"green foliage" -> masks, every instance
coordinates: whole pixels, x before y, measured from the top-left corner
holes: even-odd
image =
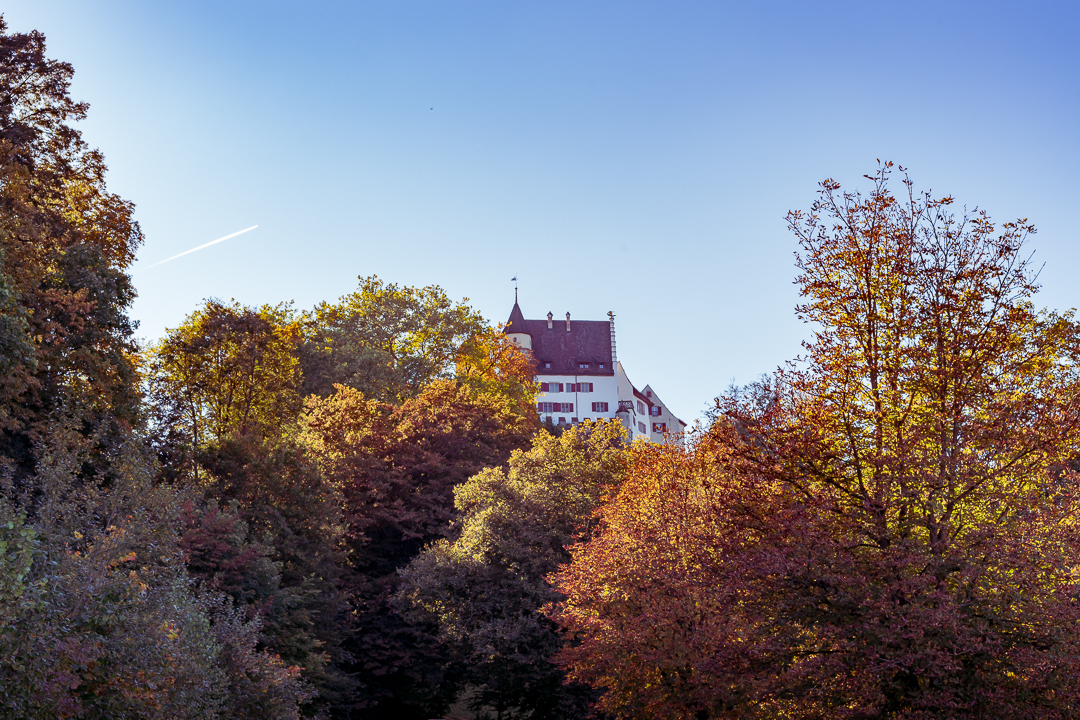
[[[259,643],[277,653],[287,664],[299,666],[320,697],[314,707],[344,703],[356,693],[356,683],[339,669],[346,659],[341,644],[348,631],[348,604],[340,588],[344,556],[341,490],[331,486],[298,446],[284,439],[274,444],[250,435],[233,435],[201,453],[200,462],[207,471],[206,503],[189,509],[183,540],[189,571],[208,588],[228,593],[239,610],[260,621]]]
[[[299,332],[288,303],[256,309],[211,300],[149,349],[145,358],[145,386],[150,405],[151,443],[162,466],[164,479],[175,482],[199,478],[198,453],[235,433],[269,438],[282,438],[293,429],[302,402],[297,392],[302,378],[296,354]]]
[[[34,561],[35,554],[40,545],[35,528],[25,525],[25,514],[19,514],[9,518],[0,518],[0,602],[7,604],[16,603],[21,600],[28,587],[28,576]]]
[[[584,685],[565,685],[563,673],[551,662],[561,643],[553,624],[541,613],[541,608],[561,597],[547,581],[547,576],[570,559],[566,547],[589,532],[588,522],[601,500],[620,484],[625,471],[624,428],[616,421],[572,427],[557,437],[541,432],[527,451],[514,451],[507,468],[487,468],[455,489],[457,539],[442,539],[427,547],[402,573],[402,586],[396,601],[410,613],[431,617],[439,626],[441,640],[456,654],[455,660],[468,669],[462,679],[471,687],[474,710],[493,709],[501,718],[586,718],[592,694]]]
[[[19,307],[10,279],[4,272],[4,256],[0,252],[0,370],[9,372],[21,367],[33,368],[36,363],[34,348],[30,339],[27,309]]]
[[[5,692],[0,702],[0,716],[25,718],[84,717],[216,717],[222,701],[224,676],[215,666],[219,650],[198,600],[189,595],[172,531],[176,510],[175,494],[155,485],[133,444],[115,462],[109,478],[91,482],[79,474],[90,443],[69,428],[57,427],[43,453],[32,493],[8,493],[23,507],[34,508],[31,521],[7,499],[0,506],[0,522],[10,550],[4,556],[3,592],[0,601],[0,675]]]
[[[293,422],[300,408],[298,389],[300,378],[299,364],[295,355],[299,334],[288,304],[256,309],[210,300],[151,349],[147,365],[148,385],[166,432],[171,431],[187,439],[195,449],[236,432],[254,433],[266,437],[280,437]]]
[[[451,380],[438,380],[426,386],[418,396],[395,406],[367,399],[358,391],[341,385],[330,398],[309,397],[301,439],[330,483],[342,491],[349,557],[345,582],[354,610],[353,629],[346,647],[356,659],[350,668],[365,686],[365,696],[359,707],[365,718],[430,718],[444,711],[455,695],[456,681],[436,636],[437,628],[426,620],[414,621],[397,612],[391,601],[400,581],[397,573],[428,543],[447,534],[454,516],[453,488],[484,468],[502,464],[512,451],[527,444],[533,425],[516,412],[506,397],[487,395]]]
[[[310,315],[300,355],[304,374],[303,393],[327,396],[334,392],[334,385],[341,384],[358,390],[368,397],[381,400],[400,400],[417,395],[425,385],[436,379],[451,377],[462,346],[470,339],[488,330],[483,318],[463,301],[455,304],[438,285],[418,288],[385,283],[376,276],[361,278],[359,290],[339,299],[336,304],[320,303]]]

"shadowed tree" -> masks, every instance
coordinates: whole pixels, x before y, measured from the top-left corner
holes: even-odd
[[[397,600],[407,611],[437,622],[441,638],[464,671],[462,681],[469,689],[474,711],[492,711],[500,718],[587,718],[594,693],[584,685],[566,684],[563,672],[552,661],[561,641],[553,624],[541,612],[542,607],[560,598],[546,577],[571,558],[565,547],[589,532],[589,520],[602,499],[617,488],[625,471],[624,428],[618,421],[575,426],[557,437],[544,433],[537,434],[528,450],[513,452],[507,468],[487,468],[455,489],[455,504],[461,516],[455,523],[456,539],[442,539],[427,547],[402,573],[403,583]]]
[[[99,438],[103,451],[137,420],[139,397],[135,380],[133,326],[126,312],[135,295],[125,271],[142,239],[142,233],[132,217],[133,205],[106,190],[104,157],[88,147],[71,123],[85,118],[88,105],[71,100],[68,91],[73,70],[69,64],[46,58],[42,33],[8,33],[6,21],[0,20],[0,299],[0,424],[0,452],[16,461],[16,473],[33,473],[35,444],[48,432],[44,429],[55,415],[78,414],[87,434]],[[103,463],[97,451],[86,458],[91,465]]]
[[[512,451],[526,445],[535,426],[503,395],[489,395],[451,380],[437,380],[426,386],[419,395],[396,406],[367,399],[358,391],[341,385],[329,398],[309,397],[302,438],[330,483],[342,491],[349,557],[347,586],[354,609],[355,624],[347,645],[355,659],[352,670],[365,687],[365,697],[354,710],[358,718],[430,718],[445,710],[455,694],[456,680],[430,622],[414,622],[398,613],[391,601],[400,583],[398,573],[426,544],[447,534],[454,515],[453,488],[484,468],[503,464]]]

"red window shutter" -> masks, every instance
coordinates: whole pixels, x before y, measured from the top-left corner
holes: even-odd
[[[569,403],[568,405],[569,407],[567,411],[568,412],[573,412],[574,410],[574,405],[573,403]]]
[[[564,384],[560,383],[558,383],[558,392],[563,392],[564,390]]]
[[[541,384],[540,388],[542,392],[548,392],[549,388],[549,384],[547,383],[541,383]]]

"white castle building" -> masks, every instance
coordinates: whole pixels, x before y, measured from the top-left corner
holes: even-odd
[[[536,364],[536,375],[542,389],[537,403],[541,420],[564,426],[590,419],[620,419],[629,431],[630,439],[641,437],[658,443],[684,432],[686,423],[675,417],[648,385],[640,390],[630,381],[616,355],[614,315],[609,312],[607,321],[573,320],[568,312],[565,320],[555,321],[549,311],[546,320],[526,320],[516,300],[504,332],[517,344],[531,351]]]

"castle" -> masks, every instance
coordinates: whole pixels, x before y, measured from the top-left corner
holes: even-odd
[[[541,391],[538,401],[538,410],[543,421],[549,421],[557,426],[568,426],[585,420],[618,419],[627,427],[630,439],[642,438],[655,442],[663,442],[684,432],[686,423],[675,417],[648,385],[640,390],[630,381],[616,355],[614,315],[609,312],[607,321],[573,320],[568,312],[565,321],[555,321],[549,311],[546,320],[527,320],[516,301],[504,332],[513,342],[530,351],[536,364],[536,374]]]

